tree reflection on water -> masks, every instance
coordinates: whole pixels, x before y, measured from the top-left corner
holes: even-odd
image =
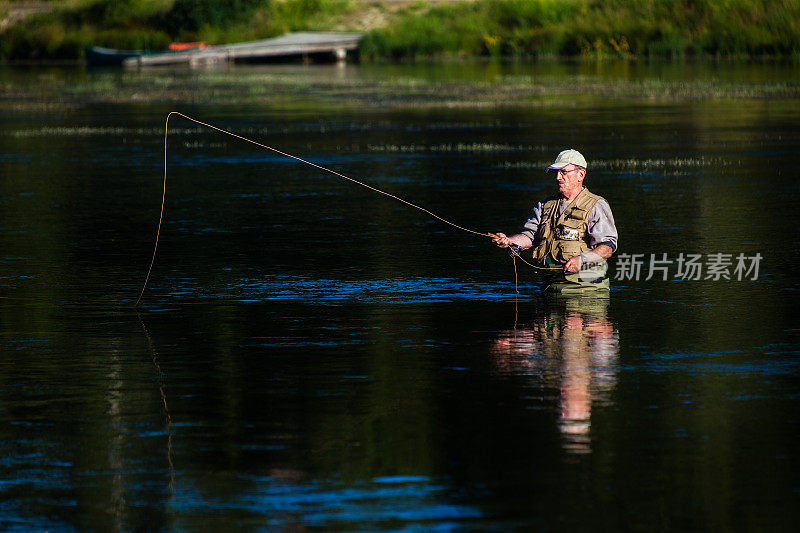
[[[492,349],[496,371],[501,374],[512,374],[525,376],[530,387],[542,393],[533,395],[534,400],[547,402],[557,396],[559,411],[558,423],[566,452],[587,453],[591,451],[591,411],[594,404],[610,403],[609,394],[616,384],[616,367],[619,351],[618,333],[607,315],[608,298],[566,298],[548,301],[545,307],[536,314],[534,319],[525,325],[500,332],[494,342]]]

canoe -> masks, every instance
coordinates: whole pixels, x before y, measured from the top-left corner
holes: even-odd
[[[126,59],[139,57],[145,54],[140,50],[124,50],[112,49],[95,46],[86,46],[85,53],[88,66],[121,66]]]

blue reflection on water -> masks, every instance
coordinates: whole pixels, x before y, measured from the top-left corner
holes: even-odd
[[[442,278],[421,277],[368,280],[341,280],[295,276],[278,275],[255,278],[241,278],[214,288],[214,293],[204,292],[200,280],[172,279],[168,282],[170,297],[192,296],[204,299],[217,299],[224,298],[242,301],[286,300],[331,303],[339,303],[351,301],[393,303],[442,303],[469,300],[487,302],[513,301],[535,293],[539,289],[537,284],[519,284],[518,288],[523,297],[516,293],[513,282],[497,282],[489,283]]]
[[[678,352],[649,354],[644,360],[648,371],[672,373],[679,372],[688,372],[692,374],[699,374],[718,373],[726,375],[740,375],[744,376],[765,375],[793,375],[800,371],[800,361],[796,358],[800,354],[800,350],[790,346],[771,347],[755,347],[745,350],[734,350],[710,352]]]
[[[202,512],[211,513],[218,509],[247,511],[268,517],[265,525],[275,527],[297,524],[314,527],[340,527],[357,525],[359,529],[374,527],[403,526],[431,529],[450,529],[460,521],[482,517],[483,513],[474,507],[444,502],[449,499],[447,486],[433,483],[425,476],[393,476],[376,478],[369,482],[347,483],[339,481],[321,481],[298,484],[269,477],[246,477],[257,486],[247,493],[238,495],[234,501],[220,500],[211,501],[197,491],[179,488],[171,501],[172,510],[178,514]]]

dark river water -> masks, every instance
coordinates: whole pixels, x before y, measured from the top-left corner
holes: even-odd
[[[255,67],[208,73],[135,73],[3,68],[0,72],[0,524],[3,530],[560,530],[791,530],[800,518],[800,319],[800,268],[793,258],[800,242],[800,101],[790,97],[714,94],[715,88],[797,80],[797,68],[772,66],[594,68],[590,66],[515,67],[431,66]],[[555,191],[553,177],[542,171],[562,148],[577,147],[589,160],[587,187],[609,200],[619,229],[619,252],[610,262],[613,289],[607,299],[545,299],[534,271],[511,258],[485,238],[450,228],[424,213],[324,172],[174,116],[169,139],[167,196],[160,244],[148,287],[136,308],[152,251],[161,201],[164,116],[173,109],[325,166],[409,200],[461,225],[483,232],[517,232],[537,201]],[[577,88],[571,95],[526,94],[500,102],[490,94],[508,83],[536,83],[537,77]],[[663,81],[699,83],[701,95],[643,94]],[[218,80],[240,80],[241,101],[216,102]],[[181,78],[184,92],[138,99]],[[258,80],[281,80],[274,99]],[[636,82],[640,95],[614,91],[622,83]]]

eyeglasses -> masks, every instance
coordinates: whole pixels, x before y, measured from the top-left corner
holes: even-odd
[[[559,175],[565,175],[575,171],[581,170],[580,167],[575,167],[573,168],[568,170],[560,169],[556,170],[556,174]]]

